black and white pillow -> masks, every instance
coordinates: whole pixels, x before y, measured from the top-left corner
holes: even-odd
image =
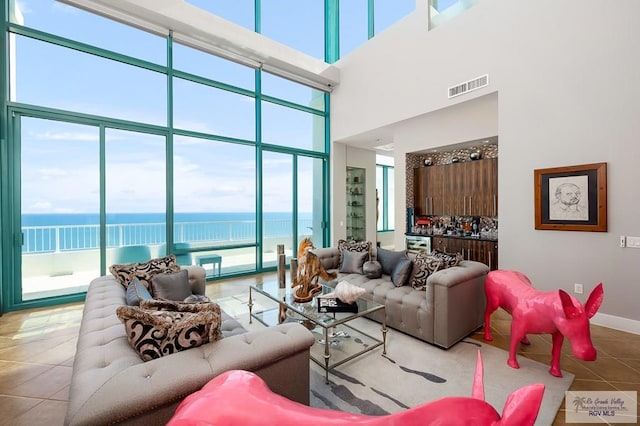
[[[439,270],[444,268],[444,262],[440,257],[418,253],[416,257],[413,261],[413,269],[410,284],[416,290],[426,290],[427,280],[430,275]]]
[[[461,253],[449,253],[436,249],[432,250],[432,255],[438,257],[442,259],[444,263],[444,268],[447,268],[459,265],[463,258]]]
[[[180,271],[180,267],[177,263],[175,255],[170,255],[160,258],[152,259],[146,262],[125,264],[115,264],[110,266],[109,270],[118,282],[126,288],[134,278],[138,278],[141,283],[149,290],[153,276],[159,273],[168,273]]]
[[[198,304],[192,305],[209,305],[207,310],[200,306],[192,311],[184,304],[183,309],[178,311],[170,310],[154,310],[131,306],[119,306],[116,311],[118,318],[123,322],[129,342],[138,353],[143,361],[147,361],[181,351],[200,346],[206,343],[215,341],[221,338],[221,314],[220,307],[216,304]]]

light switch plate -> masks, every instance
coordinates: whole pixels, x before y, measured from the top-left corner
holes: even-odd
[[[627,236],[626,239],[626,246],[630,248],[639,248],[640,250],[640,237]]]

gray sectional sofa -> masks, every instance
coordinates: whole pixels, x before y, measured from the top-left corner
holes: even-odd
[[[309,405],[309,350],[315,339],[305,327],[296,323],[289,323],[249,333],[237,322],[223,312],[222,333],[224,337],[218,341],[144,362],[128,341],[123,324],[116,315],[116,308],[126,304],[125,289],[111,275],[93,279],[88,289],[73,367],[65,425],[103,425],[115,423],[146,425],[164,424],[172,417],[177,406],[186,396],[198,390],[211,379],[228,370],[239,369],[252,371],[264,379],[271,390],[288,398]],[[188,268],[191,287],[194,294],[205,294],[205,270],[198,266]]]
[[[359,273],[340,273],[341,254],[337,246],[313,250],[326,270],[338,273],[337,278],[324,284],[334,286],[342,280],[366,289],[365,297],[370,297],[375,301],[385,305],[387,326],[403,332],[432,344],[445,348],[449,348],[482,326],[485,305],[484,282],[490,267],[482,263],[473,261],[461,261],[459,265],[435,272],[428,276],[425,290],[416,290],[410,285],[395,286],[390,275],[384,274],[378,278],[371,278]],[[371,319],[382,322],[381,312],[371,315]],[[376,248],[372,248],[371,258],[376,259]]]

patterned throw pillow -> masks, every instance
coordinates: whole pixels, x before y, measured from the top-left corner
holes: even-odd
[[[357,242],[349,242],[345,240],[338,240],[338,249],[341,256],[340,261],[340,265],[342,262],[342,254],[344,250],[349,250],[347,251],[354,252],[367,253],[365,261],[370,260],[371,246],[371,241]]]
[[[440,257],[418,253],[416,257],[413,261],[413,267],[412,276],[410,282],[412,287],[416,290],[426,290],[427,283],[427,279],[430,275],[439,270],[444,268],[444,262]]]
[[[444,268],[447,268],[459,265],[463,258],[461,253],[447,253],[437,249],[432,250],[432,255],[438,257],[442,259],[444,263]]]
[[[130,306],[119,306],[116,311],[118,317],[124,324],[129,342],[138,353],[143,361],[147,361],[199,346],[206,343],[221,339],[221,314],[220,307],[216,304],[194,304],[198,305],[211,305],[208,309],[189,311],[184,303],[183,311],[163,310],[153,310]]]
[[[109,270],[118,282],[126,288],[135,276],[146,288],[150,290],[152,277],[159,273],[179,272],[181,267],[177,264],[175,255],[171,255],[161,258],[152,259],[146,262],[141,263],[121,264],[110,265]]]

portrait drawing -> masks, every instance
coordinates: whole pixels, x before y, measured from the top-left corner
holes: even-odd
[[[558,177],[549,179],[549,220],[582,220],[586,221],[589,219],[588,180],[588,176],[584,175],[578,176]]]

